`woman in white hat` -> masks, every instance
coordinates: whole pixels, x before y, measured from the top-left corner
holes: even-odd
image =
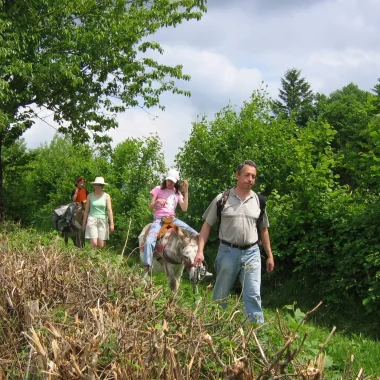
[[[104,192],[103,189],[104,185],[107,185],[103,177],[96,177],[92,183],[94,186],[94,191],[88,195],[83,220],[83,231],[85,231],[85,238],[90,239],[91,247],[94,248],[103,248],[105,244],[105,241],[109,239],[109,231],[114,231],[114,225],[113,214],[110,195]]]
[[[156,186],[151,192],[152,196],[149,208],[151,210],[155,209],[153,217],[153,222],[151,226],[144,245],[144,255],[143,262],[145,273],[147,273],[152,264],[152,258],[156,243],[158,234],[162,225],[163,225],[162,218],[172,216],[174,217],[173,222],[177,225],[187,230],[196,236],[198,233],[184,222],[175,217],[175,211],[178,203],[183,211],[186,212],[188,207],[188,183],[185,179],[182,186],[184,194],[182,195],[180,191],[179,180],[179,173],[174,169],[170,169],[167,174],[167,175],[160,186]]]

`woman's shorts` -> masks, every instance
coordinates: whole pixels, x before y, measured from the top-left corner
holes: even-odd
[[[85,231],[85,238],[87,239],[91,239],[108,240],[109,238],[109,226],[107,220],[94,217],[90,216],[88,216],[88,218]]]

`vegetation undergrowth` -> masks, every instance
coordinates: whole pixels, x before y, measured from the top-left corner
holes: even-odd
[[[320,379],[375,379],[380,370],[378,360],[380,348],[379,343],[358,336],[349,338],[339,334],[332,335],[328,329],[321,329],[306,321],[311,314],[290,305],[278,311],[265,310],[266,324],[259,326],[248,323],[242,312],[240,299],[232,300],[225,311],[211,301],[211,286],[200,284],[195,288],[185,278],[176,297],[171,295],[165,276],[158,276],[145,283],[141,281],[141,270],[139,266],[127,264],[128,254],[122,258],[113,251],[94,253],[88,248],[81,250],[66,248],[53,234],[39,235],[35,231],[22,229],[15,225],[3,223],[0,227],[0,312],[2,320],[0,331],[0,376],[5,379],[34,378],[145,379],[159,378],[174,379],[277,379],[281,378]]]

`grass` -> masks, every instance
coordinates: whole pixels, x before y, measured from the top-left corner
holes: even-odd
[[[3,224],[0,228],[0,273],[2,284],[0,292],[0,313],[2,320],[0,331],[0,377],[7,379],[25,378],[25,372],[43,379],[42,371],[64,378],[79,378],[84,375],[90,378],[130,378],[149,379],[163,377],[167,379],[181,378],[202,379],[244,379],[269,378],[265,373],[273,363],[273,371],[280,373],[281,363],[288,362],[284,370],[295,378],[301,378],[301,373],[313,367],[322,370],[326,379],[379,379],[380,367],[380,343],[363,335],[346,335],[337,324],[337,331],[327,343],[331,329],[308,321],[318,310],[309,316],[306,311],[293,302],[279,309],[265,308],[266,323],[262,326],[249,325],[244,317],[240,300],[233,296],[225,312],[211,301],[211,283],[200,283],[196,293],[190,281],[184,278],[177,296],[172,299],[165,275],[155,277],[145,286],[141,281],[141,267],[135,264],[137,253],[120,257],[120,250],[109,248],[100,253],[94,253],[89,247],[79,250],[71,246],[65,248],[61,239],[57,239],[55,234],[38,234],[32,230],[24,230],[15,225]],[[37,302],[40,307],[31,322],[24,306],[31,300]],[[356,377],[363,367],[366,376]],[[314,360],[315,364],[308,366],[309,360]],[[354,358],[351,365],[351,354]]]

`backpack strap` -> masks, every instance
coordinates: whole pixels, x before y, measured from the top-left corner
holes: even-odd
[[[258,219],[257,220],[256,225],[258,237],[259,246],[261,246],[262,242],[261,240],[260,225],[262,221],[265,210],[266,204],[266,198],[265,196],[261,194],[257,194],[259,202],[260,210],[260,214]]]
[[[230,189],[225,189],[221,197],[217,202],[217,219],[218,229],[219,229],[221,221],[221,214],[226,202],[227,202],[230,193]]]
[[[230,189],[226,189],[223,193],[221,197],[217,202],[217,217],[218,229],[219,229],[221,221],[221,214],[224,207],[228,199],[230,193]],[[258,219],[257,222],[257,230],[259,234],[259,226],[263,218],[264,212],[265,212],[266,202],[266,198],[264,195],[256,193],[258,197],[260,210],[260,214]]]
[[[261,194],[257,194],[259,201],[260,213],[259,217],[257,221],[257,224],[261,223],[265,211],[266,203],[266,198],[265,196]]]

